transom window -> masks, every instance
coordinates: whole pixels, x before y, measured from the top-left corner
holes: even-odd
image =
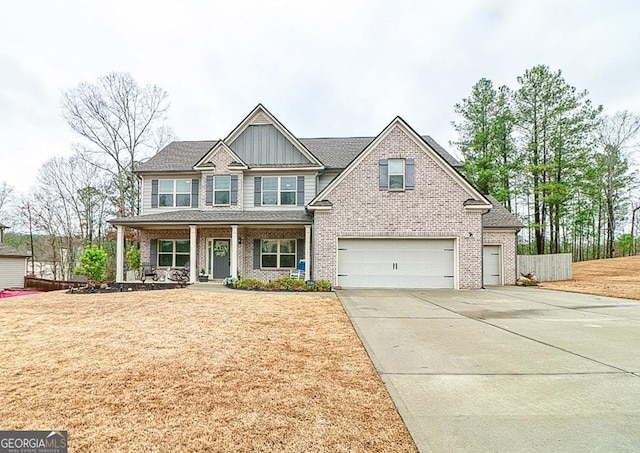
[[[266,268],[296,268],[296,239],[266,239],[261,241],[261,267]]]
[[[283,177],[262,177],[262,205],[296,205],[296,183],[297,179],[295,176],[289,177],[281,176]]]
[[[190,261],[190,240],[158,240],[158,267],[185,267]]]
[[[388,186],[389,190],[405,190],[405,159],[388,159]]]
[[[216,176],[214,179],[214,205],[230,205],[231,178],[230,176]]]
[[[160,207],[191,207],[191,179],[179,179],[175,180],[171,179],[162,179],[158,181],[158,201]]]

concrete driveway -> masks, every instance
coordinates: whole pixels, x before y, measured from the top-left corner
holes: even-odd
[[[573,294],[535,288],[497,287],[478,291],[425,290],[420,291],[370,290],[342,290],[338,295],[421,452],[543,452],[640,451],[640,302],[596,296]]]

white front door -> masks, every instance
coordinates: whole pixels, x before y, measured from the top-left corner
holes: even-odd
[[[485,245],[483,248],[483,281],[484,285],[502,285],[502,268],[501,245]]]

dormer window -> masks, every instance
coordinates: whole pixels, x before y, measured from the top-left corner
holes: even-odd
[[[231,176],[216,176],[214,179],[214,205],[230,205],[231,183]]]

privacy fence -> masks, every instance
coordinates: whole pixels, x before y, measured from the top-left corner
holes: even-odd
[[[556,281],[572,279],[572,255],[569,253],[561,254],[537,255],[518,255],[517,260],[517,265],[518,275],[531,273],[535,274],[539,281]]]

